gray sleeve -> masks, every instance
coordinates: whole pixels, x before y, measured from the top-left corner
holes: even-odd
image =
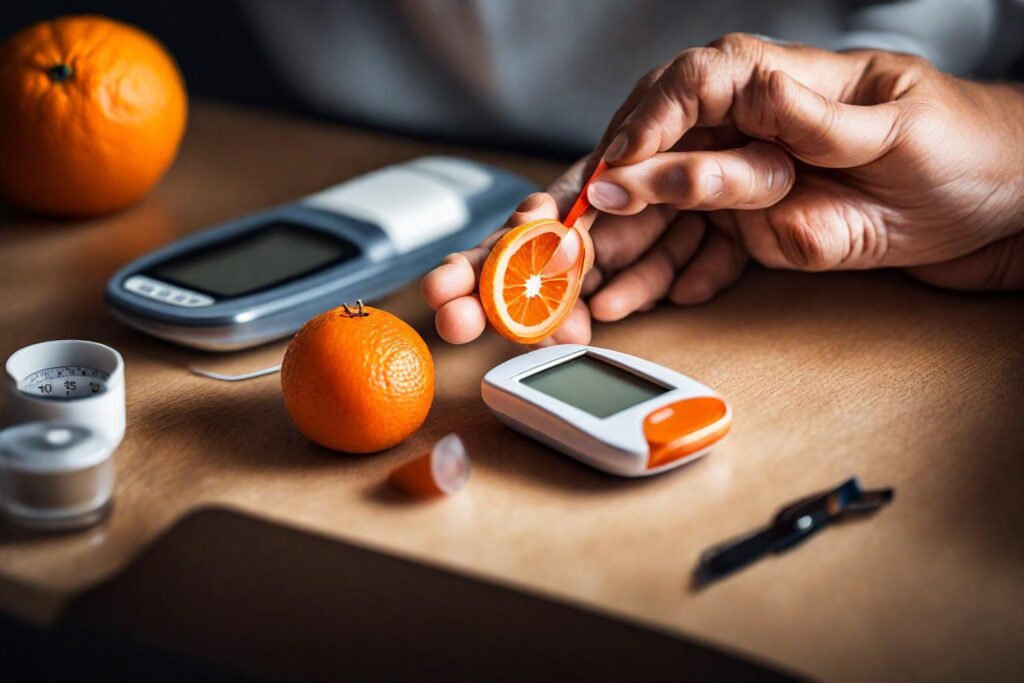
[[[850,12],[846,22],[846,33],[838,38],[832,49],[872,48],[915,54],[925,58],[941,70],[960,75],[969,75],[985,69],[1000,41],[1000,19],[1009,4],[1019,5],[1022,0],[903,0],[865,6],[863,2],[854,3],[860,7]],[[1022,42],[1018,32],[1017,43]]]

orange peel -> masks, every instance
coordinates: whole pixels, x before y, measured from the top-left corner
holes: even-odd
[[[593,245],[576,224],[590,207],[587,195],[589,186],[608,165],[600,160],[563,222],[550,219],[541,219],[510,229],[492,248],[481,272],[479,286],[481,303],[492,328],[505,338],[524,344],[533,344],[550,336],[562,323],[574,307],[579,297],[584,275],[594,263]],[[577,232],[580,244],[575,261],[566,268],[552,272],[553,259],[571,230]]]
[[[551,335],[565,319],[578,299],[588,256],[589,241],[585,240],[575,262],[566,271],[549,273],[546,269],[566,234],[572,229],[555,220],[541,219],[510,229],[493,247],[481,271],[479,291],[482,306],[492,327],[503,337],[522,344],[535,343]]]

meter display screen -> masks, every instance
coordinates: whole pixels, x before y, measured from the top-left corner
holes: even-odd
[[[663,386],[588,354],[584,354],[521,379],[521,383],[554,398],[600,418],[607,417],[669,391]]]
[[[236,297],[271,288],[329,266],[333,266],[360,255],[360,249],[353,243],[342,238],[288,222],[273,222],[242,236],[182,255],[156,267],[150,274],[157,279],[219,297]]]

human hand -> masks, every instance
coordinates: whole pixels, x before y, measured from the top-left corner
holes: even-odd
[[[1024,286],[1024,174],[1020,173],[1024,142],[1024,93],[1010,86],[981,85],[944,76],[916,57],[871,51],[837,54],[803,46],[780,46],[745,35],[730,35],[707,47],[688,51],[643,77],[612,121],[595,155],[575,166],[545,194],[532,195],[510,219],[509,226],[540,218],[558,218],[581,187],[585,172],[602,152],[615,166],[591,186],[590,201],[603,210],[590,228],[597,259],[583,286],[590,306],[580,304],[555,335],[553,342],[588,342],[591,319],[614,320],[649,307],[667,295],[678,304],[703,302],[739,278],[749,253],[766,266],[815,270],[905,266],[917,277],[941,286],[965,288],[1018,288]],[[425,299],[438,311],[437,327],[443,337],[458,344],[478,337],[487,322],[475,295],[476,276],[499,232],[475,250],[451,256],[422,282]]]
[[[477,338],[485,330],[487,319],[478,295],[478,281],[481,270],[493,246],[508,229],[529,222],[542,219],[559,220],[579,193],[585,168],[590,159],[586,158],[576,163],[544,192],[533,193],[524,199],[502,227],[473,249],[449,255],[421,281],[421,292],[426,302],[436,311],[435,324],[440,336],[451,343],[462,344]],[[582,300],[578,302],[548,343],[586,343],[590,338],[590,314]],[[578,233],[585,240],[590,240],[587,230],[593,222],[595,211],[588,211],[576,224],[584,230]],[[576,250],[585,247],[577,241],[572,245]],[[584,270],[588,272],[593,264],[587,263]],[[567,260],[573,263],[578,252]]]
[[[592,205],[617,216],[642,216],[653,207],[710,211],[709,221],[739,248],[769,267],[821,270],[902,266],[921,279],[942,286],[969,289],[1024,288],[1024,92],[1012,86],[975,83],[945,76],[918,58],[874,50],[838,54],[804,46],[775,44],[737,33],[683,54],[647,75],[613,119],[604,158],[614,165],[589,190]],[[736,136],[738,143],[709,151],[684,151],[686,140],[701,132],[712,137]],[[730,269],[705,283],[709,289],[736,277]]]
[[[590,342],[592,318],[615,321],[638,309],[650,308],[671,290],[673,299],[679,303],[694,303],[712,296],[704,284],[710,277],[726,285],[721,273],[740,274],[746,257],[734,249],[732,239],[716,233],[704,238],[704,220],[694,213],[682,213],[664,206],[652,206],[637,216],[595,215],[594,211],[587,212],[576,224],[583,229],[583,238],[590,240],[596,263],[586,263],[582,295],[591,295],[588,302],[580,301],[552,337],[539,344]],[[465,343],[479,337],[488,323],[477,293],[478,277],[492,246],[509,228],[543,218],[558,220],[569,209],[597,162],[597,152],[577,162],[544,192],[527,196],[505,225],[472,250],[449,255],[442,264],[426,275],[420,285],[425,300],[436,312],[435,325],[441,337],[452,343]],[[575,257],[567,254],[566,263],[574,262]]]

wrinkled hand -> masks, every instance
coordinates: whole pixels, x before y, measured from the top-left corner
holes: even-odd
[[[923,280],[942,286],[969,289],[1024,288],[1024,92],[1011,86],[978,84],[943,75],[918,58],[876,51],[834,53],[799,45],[778,45],[738,33],[684,53],[641,78],[611,122],[596,153],[576,164],[546,192],[529,196],[506,225],[562,215],[601,154],[614,165],[590,189],[589,199],[605,213],[586,216],[597,259],[583,286],[589,305],[579,303],[551,341],[584,343],[590,340],[590,319],[617,320],[667,297],[679,304],[704,302],[739,278],[749,256],[770,267],[821,270],[902,266]],[[436,311],[440,336],[458,344],[477,338],[487,322],[475,293],[477,274],[500,231],[476,249],[450,256],[422,281],[423,296]]]
[[[812,270],[906,267],[914,276],[941,286],[968,289],[1024,288],[1024,91],[1012,86],[975,83],[945,76],[917,57],[876,51],[835,53],[799,45],[779,45],[736,33],[702,48],[688,50],[644,78],[613,120],[604,159],[617,166],[590,187],[590,201],[604,212],[642,217],[653,205],[709,211],[708,220],[732,241],[730,245],[770,267]],[[737,136],[746,141],[709,151],[681,151],[688,136],[698,132],[721,138]],[[708,283],[711,289],[736,278],[730,269]]]
[[[585,214],[577,224],[591,241],[596,261],[588,266],[582,292],[588,301],[581,300],[552,337],[539,345],[555,343],[589,343],[591,335],[591,318],[603,321],[618,320],[637,310],[646,310],[669,294],[674,302],[684,304],[704,301],[739,277],[746,259],[729,236],[712,230],[705,235],[705,221],[700,215],[663,206],[652,206],[636,215]],[[542,218],[558,219],[565,215],[598,161],[598,151],[574,164],[544,192],[532,194],[524,200],[503,227],[473,249],[450,255],[420,282],[424,299],[436,311],[435,324],[440,336],[451,343],[464,343],[477,339],[488,323],[477,293],[479,273],[494,243],[511,227]],[[687,144],[702,144],[707,137],[688,136]]]

